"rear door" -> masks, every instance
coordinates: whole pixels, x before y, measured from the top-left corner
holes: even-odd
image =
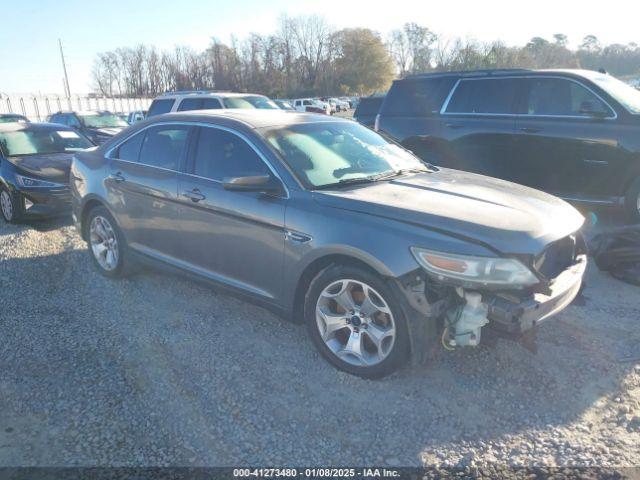
[[[224,178],[253,175],[274,175],[259,150],[239,134],[226,129],[205,126],[199,128],[190,155],[192,159],[179,180],[178,215],[181,233],[178,257],[187,267],[213,279],[269,299],[279,299],[281,295],[284,247],[284,221],[286,198],[254,192],[225,191],[223,184]]]
[[[442,109],[441,134],[446,143],[445,166],[513,181],[518,176],[519,163],[514,156],[516,100],[520,86],[515,78],[463,78],[459,80]]]
[[[517,136],[517,155],[522,166],[518,182],[566,197],[590,198],[606,196],[610,178],[621,166],[625,153],[618,145],[617,123],[615,111],[594,92],[581,82],[568,77],[529,77],[526,81],[526,88],[516,126]]]
[[[178,183],[178,171],[184,161],[187,143],[192,127],[185,125],[161,124],[146,129],[132,136],[111,153],[110,169],[111,173],[105,182],[109,197],[109,201],[131,247],[153,256],[163,257],[175,255],[178,233],[176,227],[176,202]]]

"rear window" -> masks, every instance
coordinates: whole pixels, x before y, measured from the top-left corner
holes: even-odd
[[[514,102],[516,94],[517,79],[477,79],[461,80],[454,92],[446,109],[446,113],[491,114],[508,114],[515,113],[515,107]]]
[[[151,117],[151,116],[163,114],[171,111],[173,105],[174,99],[164,99],[162,100],[154,100],[151,105],[148,112],[147,117]]]
[[[442,77],[440,78],[414,79],[407,79],[394,82],[383,105],[381,113],[388,115],[406,115],[419,116],[439,112],[445,100],[457,79],[453,77]]]
[[[354,116],[356,117],[360,115],[376,115],[378,112],[383,101],[384,101],[384,97],[367,97],[365,98],[361,98],[355,111]]]

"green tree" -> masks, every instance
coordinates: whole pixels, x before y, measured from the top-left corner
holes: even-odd
[[[379,36],[370,29],[362,28],[345,29],[336,33],[337,56],[335,64],[337,76],[336,80],[342,91],[349,93],[369,94],[378,91],[387,90],[394,76],[394,67],[392,59]]]

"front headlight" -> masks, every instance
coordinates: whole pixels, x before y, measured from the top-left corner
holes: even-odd
[[[453,279],[468,283],[476,283],[480,285],[485,285],[521,287],[533,285],[540,281],[526,266],[516,259],[460,255],[438,252],[416,247],[411,247],[411,251],[419,264],[429,272],[443,279]]]
[[[51,188],[56,187],[63,187],[64,185],[59,184],[29,177],[23,176],[24,175],[15,174],[16,181],[20,186],[25,187],[47,187]]]

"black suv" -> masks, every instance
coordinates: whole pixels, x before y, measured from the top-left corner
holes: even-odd
[[[497,177],[540,189],[579,203],[625,206],[632,221],[640,222],[640,91],[606,74],[582,70],[493,70],[483,71],[415,75],[394,82],[376,118],[376,128],[392,137],[427,161],[436,164]]]
[[[108,111],[68,111],[66,112],[57,112],[51,115],[48,120],[51,123],[55,123],[68,126],[81,133],[98,145],[103,143],[130,125],[128,123],[116,115]]]

